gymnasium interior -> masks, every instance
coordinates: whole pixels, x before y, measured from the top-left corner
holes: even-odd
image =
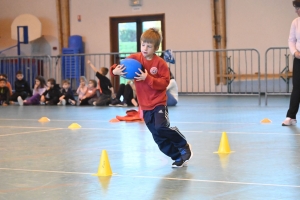
[[[62,199],[153,200],[168,200],[271,199],[299,199],[300,193],[300,156],[298,152],[300,145],[300,126],[281,126],[288,110],[293,86],[293,56],[289,50],[288,39],[292,22],[297,16],[292,1],[272,0],[257,1],[217,0],[198,1],[158,0],[30,0],[0,0],[0,73],[6,74],[13,88],[17,70],[21,70],[32,89],[35,77],[39,75],[46,79],[55,78],[60,85],[64,79],[70,80],[72,89],[76,91],[81,75],[89,79],[97,79],[94,72],[87,63],[89,59],[98,69],[111,66],[132,53],[140,51],[140,34],[148,28],[155,27],[161,31],[163,39],[157,55],[171,49],[176,63],[167,63],[177,82],[179,96],[177,105],[168,107],[171,126],[177,127],[191,145],[193,156],[186,166],[172,169],[172,160],[161,152],[142,119],[129,121],[115,120],[126,115],[128,110],[140,111],[137,107],[85,106],[51,106],[39,105],[21,106],[17,104],[0,107],[0,200]],[[108,75],[116,91],[127,80]]]

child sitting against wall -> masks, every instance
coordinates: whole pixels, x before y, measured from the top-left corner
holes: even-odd
[[[47,82],[47,90],[42,94],[41,99],[41,104],[52,105],[57,105],[58,102],[61,95],[59,84],[56,84],[56,80],[52,78],[49,78]]]
[[[19,96],[24,100],[29,96],[27,95],[32,96],[32,92],[28,83],[24,78],[24,76],[22,72],[21,71],[17,71],[16,75],[15,88],[15,92],[11,95],[10,100],[11,101],[16,102]]]
[[[0,105],[5,106],[9,105],[10,92],[8,87],[7,86],[7,80],[4,78],[0,78]]]
[[[167,101],[167,106],[176,106],[176,105],[178,101],[178,88],[177,84],[173,75],[170,70],[170,81],[168,86],[167,87],[167,98],[168,96]]]
[[[106,76],[107,75],[109,70],[105,67],[101,67],[99,71],[96,68],[89,60],[87,62],[96,74],[96,76],[98,79],[98,89],[100,93],[97,98],[93,99],[93,105],[101,106],[108,105],[111,101],[111,99],[113,99],[116,97],[114,93],[114,89],[111,82]]]
[[[12,90],[12,87],[10,83],[7,78],[7,75],[5,74],[0,74],[0,79],[5,79],[6,81],[6,85],[8,88],[10,93],[10,97],[13,93]]]
[[[111,106],[133,106],[137,107],[138,105],[136,94],[136,90],[134,82],[134,81],[129,80],[126,85],[124,84],[120,84],[118,91],[116,95],[116,98],[112,100],[111,104],[108,105]],[[123,101],[120,100],[121,96],[123,96]]]
[[[80,84],[76,92],[78,95],[78,102],[80,102],[85,94],[86,94],[87,90],[87,81],[85,77],[83,76],[81,76],[80,79]]]
[[[60,102],[56,105],[67,105],[65,104],[72,105],[76,105],[76,100],[75,100],[73,92],[71,88],[70,87],[70,81],[68,80],[63,80],[62,85],[62,93],[61,91],[62,96],[60,96],[59,101]]]
[[[93,98],[97,97],[97,82],[94,80],[89,80],[87,92],[86,93],[82,98],[79,105],[92,105],[93,103]]]
[[[46,90],[47,88],[45,79],[41,76],[37,76],[35,79],[35,84],[33,90],[33,95],[29,98],[25,100],[23,100],[19,95],[18,99],[17,99],[20,106],[25,105],[38,105],[40,104],[40,100],[42,95]]]

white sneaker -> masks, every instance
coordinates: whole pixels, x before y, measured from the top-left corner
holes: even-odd
[[[289,126],[294,125],[292,126],[296,125],[297,121],[296,119],[292,119],[289,117],[288,117],[282,122],[282,126]]]
[[[17,99],[17,100],[20,106],[23,106],[23,100],[19,95]]]
[[[58,104],[57,102],[57,105],[62,105],[61,100]]]
[[[63,99],[62,98],[61,103],[64,107],[66,105],[66,101],[67,100]]]

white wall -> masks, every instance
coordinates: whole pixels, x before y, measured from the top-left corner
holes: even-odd
[[[185,1],[173,0],[144,0],[141,11],[133,11],[127,0],[91,0],[87,1],[77,0],[71,0],[71,34],[78,34],[83,36],[86,43],[86,52],[110,52],[109,41],[110,41],[109,30],[109,16],[142,15],[160,13],[165,13],[166,19],[166,46],[175,50],[212,49],[211,18],[210,1],[196,0]],[[256,48],[263,54],[268,47],[275,46],[287,46],[287,40],[289,29],[291,22],[296,16],[291,1],[281,0],[255,0],[251,1],[231,0],[226,0],[227,24],[227,48]],[[77,22],[77,15],[82,15],[82,22]]]
[[[129,0],[70,0],[71,35],[82,35],[84,40],[87,53],[97,53],[110,52],[109,16],[143,15],[159,13],[165,13],[166,19],[166,46],[175,50],[185,50],[208,49],[212,48],[211,18],[210,1],[198,0],[183,1],[179,0],[143,0],[143,5],[140,11],[133,11],[129,4]],[[281,0],[255,0],[251,1],[231,0],[226,0],[227,28],[227,48],[256,48],[263,54],[268,47],[275,46],[287,46],[287,39],[291,21],[296,17],[291,1]],[[55,0],[16,0],[12,1],[8,0],[1,0],[0,25],[0,50],[16,44],[16,41],[10,39],[10,26],[14,18],[21,14],[28,13],[32,14],[38,17],[42,23],[42,33],[44,37],[41,41],[45,42],[49,45],[42,44],[41,48],[35,47],[41,51],[46,48],[51,49],[41,53],[50,53],[55,56],[58,51],[51,50],[53,46],[58,46]],[[81,22],[77,22],[77,15],[81,15]]]
[[[11,25],[14,19],[19,15],[28,13],[34,15],[41,21],[42,25],[42,33],[43,37],[37,40],[33,41],[26,47],[21,48],[22,54],[28,55],[32,54],[37,55],[43,54],[41,55],[48,54],[57,55],[59,51],[53,51],[51,47],[58,46],[57,32],[56,9],[56,5],[54,0],[12,0],[1,0],[0,3],[0,51],[4,49],[17,44],[17,41],[11,39]],[[4,52],[4,54],[9,55],[16,55],[17,51],[15,47],[14,49]]]
[[[289,31],[292,20],[297,17],[295,10],[292,5],[292,1],[280,0],[254,0],[250,1],[232,0],[227,0],[226,6],[227,22],[227,48],[255,48],[259,50],[263,56],[266,49],[270,47],[288,46],[287,40],[288,40]]]
[[[204,48],[208,49],[212,47],[211,35],[210,2],[206,1],[192,0],[187,3],[177,0],[144,0],[143,5],[140,11],[134,11],[129,5],[129,0],[113,0],[109,1],[105,0],[91,0],[87,1],[77,0],[71,0],[71,34],[75,34],[82,35],[86,43],[86,52],[110,52],[109,18],[111,16],[145,15],[152,14],[165,13],[166,23],[166,44],[167,48],[186,50]],[[77,21],[77,15],[81,15],[83,21],[79,22]]]

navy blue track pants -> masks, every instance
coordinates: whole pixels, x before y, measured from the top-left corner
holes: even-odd
[[[184,136],[180,132],[177,127],[170,127],[170,125],[167,106],[160,105],[162,106],[156,106],[153,110],[149,110],[143,111],[144,119],[145,122],[148,128],[152,134],[154,140],[157,144],[160,150],[166,155],[170,157],[174,160],[178,159],[180,157],[180,153],[178,149],[184,147],[187,143],[187,142]]]

